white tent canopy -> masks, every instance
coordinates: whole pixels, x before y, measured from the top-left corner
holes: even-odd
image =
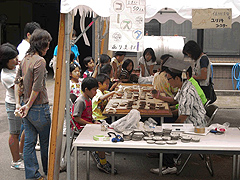
[[[220,8],[232,8],[232,22],[240,22],[240,0],[220,0],[216,1],[212,0],[203,0],[199,1],[187,0],[146,0],[146,16],[145,14],[146,21],[150,21],[152,19],[157,19],[161,24],[171,19],[178,23],[182,23],[183,21],[192,19],[192,9]],[[84,11],[86,15],[86,12],[91,12],[90,14],[95,13],[102,17],[110,17],[110,8],[111,0],[61,0],[61,13],[68,13],[73,10],[75,15],[78,9],[81,16]],[[159,14],[159,11],[164,12]],[[171,13],[175,11],[177,13]]]

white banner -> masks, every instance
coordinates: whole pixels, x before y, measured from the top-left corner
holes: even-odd
[[[125,51],[138,52],[143,50],[144,25],[145,13],[145,0],[112,0],[111,3],[110,16],[109,39],[109,45],[108,49],[114,51]]]

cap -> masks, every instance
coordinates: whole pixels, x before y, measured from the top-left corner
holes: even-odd
[[[171,57],[169,57],[169,58],[163,65],[163,66],[168,67],[169,70],[174,73],[179,73],[179,74],[183,72],[183,71],[187,71],[188,69],[191,65],[190,63],[185,61],[176,59]]]

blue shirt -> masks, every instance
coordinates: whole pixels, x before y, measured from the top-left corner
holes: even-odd
[[[71,45],[71,50],[75,55],[74,59],[75,61],[80,54],[78,50],[78,49],[77,45],[73,45],[72,47]],[[57,53],[58,45],[57,45],[54,50],[54,54],[52,55],[57,56]]]

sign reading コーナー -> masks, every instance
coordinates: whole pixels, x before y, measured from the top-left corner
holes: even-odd
[[[109,38],[108,49],[114,51],[128,51],[135,52],[142,51],[143,49],[144,24],[145,14],[145,0],[112,0],[111,3],[110,17]]]
[[[231,28],[232,20],[232,9],[230,8],[228,9],[192,9],[192,28],[195,29],[202,29],[219,28]]]

